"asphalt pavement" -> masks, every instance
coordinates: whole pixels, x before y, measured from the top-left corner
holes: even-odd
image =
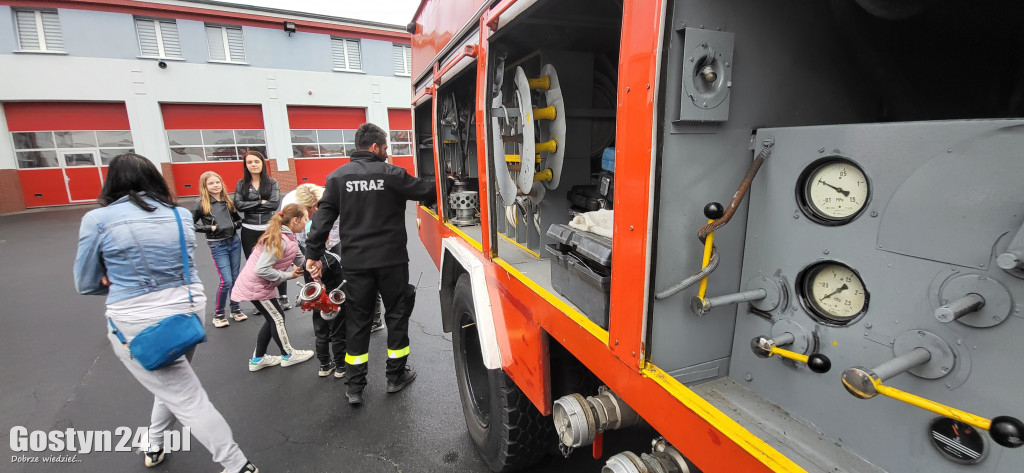
[[[208,342],[200,345],[192,364],[213,402],[227,420],[242,451],[265,472],[487,472],[466,431],[457,390],[450,336],[442,331],[437,293],[438,272],[416,235],[412,206],[407,214],[411,282],[418,285],[416,306],[410,322],[411,352],[410,363],[419,373],[417,381],[398,394],[387,394],[384,367],[386,356],[386,332],[374,333],[371,338],[369,376],[363,406],[353,409],[345,401],[343,380],[318,377],[316,359],[292,367],[274,367],[250,374],[246,364],[263,320],[254,318],[219,329],[207,324]],[[14,451],[24,431],[110,431],[114,449],[126,430],[148,425],[153,397],[136,382],[115,357],[105,336],[104,297],[78,295],[74,288],[72,270],[81,216],[95,205],[0,215],[0,360],[0,438],[7,452],[0,460],[0,472],[183,472],[220,471],[206,450],[192,438],[189,450],[169,454],[163,464],[146,470],[142,456],[134,452],[54,452]],[[600,471],[601,462],[590,460],[590,451],[579,451],[567,460],[555,455],[531,472]],[[311,314],[293,308],[286,313],[289,335],[296,348],[313,349]],[[207,246],[201,238],[195,255],[201,278],[206,284],[210,317],[218,278]],[[298,293],[293,281],[290,297]]]

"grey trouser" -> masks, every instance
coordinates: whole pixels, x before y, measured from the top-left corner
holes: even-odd
[[[128,351],[113,334],[108,333],[108,337],[117,356],[141,385],[154,395],[150,429],[150,452],[163,447],[163,432],[171,427],[176,418],[191,429],[192,435],[211,453],[214,461],[221,464],[227,472],[238,472],[246,465],[247,459],[233,439],[231,428],[210,401],[206,392],[190,365],[191,353],[158,370],[148,371],[130,357]]]

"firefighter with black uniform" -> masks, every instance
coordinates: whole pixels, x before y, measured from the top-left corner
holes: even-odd
[[[345,363],[348,402],[352,405],[361,405],[366,380],[371,321],[378,291],[382,298],[385,309],[384,317],[388,335],[387,391],[392,394],[400,391],[414,381],[416,374],[407,364],[409,353],[408,323],[415,301],[415,286],[410,284],[405,219],[406,201],[432,201],[436,199],[434,181],[411,177],[404,169],[387,163],[387,134],[373,123],[363,123],[355,134],[356,151],[350,156],[350,161],[328,175],[325,190],[307,237],[306,268],[313,277],[319,277],[321,269],[320,259],[325,250],[325,244],[334,221],[340,218],[340,254],[346,286],[348,316],[346,324],[347,341]]]

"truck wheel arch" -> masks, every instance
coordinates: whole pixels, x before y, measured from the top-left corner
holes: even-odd
[[[470,284],[480,348],[483,356],[483,362],[487,369],[502,369],[501,357],[488,294],[483,262],[459,240],[449,236],[442,241],[442,251],[440,275],[440,301],[442,312],[442,325],[445,332],[452,333],[456,328],[452,307],[456,285],[460,278],[465,275],[469,278]]]
[[[482,344],[478,328],[480,320],[475,311],[474,294],[468,272],[459,276],[452,292],[451,312],[453,321],[452,344],[458,388],[468,432],[481,457],[493,472],[515,471],[528,467],[542,458],[555,440],[553,423],[539,411],[502,369],[489,369],[484,366]]]

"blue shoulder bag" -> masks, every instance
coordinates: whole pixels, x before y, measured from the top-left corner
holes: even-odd
[[[130,352],[131,357],[138,361],[147,370],[157,370],[173,362],[199,344],[206,341],[206,335],[199,316],[195,312],[172,315],[142,330],[129,344],[109,316],[108,319],[112,332]],[[192,303],[192,296],[190,288],[190,266],[187,256],[187,250],[181,218],[176,209],[172,209],[178,224],[181,255],[186,285],[189,291],[189,302]]]

